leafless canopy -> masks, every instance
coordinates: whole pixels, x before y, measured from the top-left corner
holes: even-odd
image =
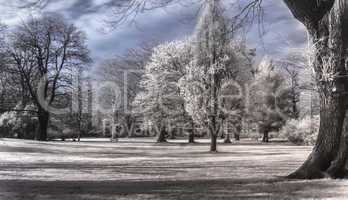
[[[204,4],[207,0],[190,0],[186,1],[182,0],[122,0],[120,1],[115,1],[113,5],[113,18],[109,21],[112,26],[116,27],[121,24],[127,22],[131,22],[135,21],[138,15],[145,12],[161,8],[169,7],[175,5],[188,6],[196,4]],[[231,8],[236,9],[237,7],[238,11],[232,16],[232,21],[239,26],[248,22],[253,22],[256,20],[261,24],[263,15],[262,2],[264,0],[251,0],[246,3],[242,0],[238,0],[231,3]]]
[[[107,6],[111,8],[111,16],[106,20],[110,25],[115,28],[122,24],[130,22],[131,23],[135,22],[141,13],[142,14],[154,10],[164,8],[170,9],[171,6],[177,5],[185,7],[196,5],[200,5],[204,4],[207,0],[114,0],[109,2]],[[248,23],[256,21],[262,24],[263,15],[263,11],[262,4],[263,0],[250,0],[246,1],[242,0],[238,0],[236,1],[231,1],[231,8],[234,10],[238,10],[232,17],[233,24],[239,26],[242,24]],[[50,3],[54,1],[51,0],[15,0],[12,4],[20,8],[31,8],[42,9]],[[201,6],[197,7],[201,9]]]

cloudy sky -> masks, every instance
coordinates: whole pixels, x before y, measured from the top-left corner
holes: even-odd
[[[111,3],[118,0],[56,0],[51,3],[42,11],[49,12],[57,12],[62,14],[69,20],[86,32],[93,59],[98,63],[115,55],[124,53],[128,49],[147,42],[156,41],[169,41],[181,38],[191,34],[194,29],[197,10],[197,5],[174,6],[164,9],[159,9],[139,15],[136,24],[125,24],[114,29],[110,29],[106,21],[112,19],[111,13],[112,9]],[[259,56],[268,55],[275,57],[284,56],[289,49],[294,50],[305,47],[307,36],[302,25],[295,20],[283,3],[279,0],[269,0],[264,2],[264,27],[265,33],[261,38],[256,24],[248,32],[247,36],[248,42],[251,47],[257,48]],[[8,0],[0,0],[0,20],[10,26],[20,22],[30,15],[35,15],[38,11],[20,10],[16,9],[9,5]],[[235,0],[225,0],[226,5]],[[227,11],[227,14],[232,16],[234,13]]]

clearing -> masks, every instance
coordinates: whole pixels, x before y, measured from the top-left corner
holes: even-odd
[[[119,200],[128,199],[150,200],[157,199],[169,200],[174,199],[190,200],[207,199],[312,199],[320,198],[331,199],[345,199],[348,195],[348,181],[342,180],[316,180],[312,181],[294,180],[288,180],[283,177],[295,169],[304,161],[312,147],[287,145],[279,143],[274,144],[259,144],[255,142],[248,141],[232,144],[222,144],[218,145],[219,153],[208,153],[209,145],[207,140],[198,140],[199,143],[193,145],[185,144],[185,140],[179,140],[166,144],[155,144],[153,138],[139,138],[137,139],[122,139],[117,143],[112,143],[105,139],[83,139],[81,143],[73,142],[43,142],[9,139],[0,139],[0,200],[7,200],[17,199],[21,200],[36,199],[77,200],[82,199],[87,200],[91,199],[102,200],[115,199]]]

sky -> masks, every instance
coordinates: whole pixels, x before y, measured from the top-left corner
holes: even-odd
[[[195,26],[197,15],[197,5],[177,5],[162,9],[157,9],[146,13],[140,14],[133,24],[126,23],[118,27],[111,29],[107,21],[113,19],[111,2],[119,0],[55,0],[48,4],[41,12],[57,12],[73,23],[86,33],[88,40],[88,46],[91,51],[91,55],[96,65],[104,60],[123,54],[130,48],[134,48],[144,43],[156,41],[160,42],[176,40],[191,35]],[[307,40],[307,35],[302,24],[295,20],[282,1],[278,0],[268,0],[263,2],[264,14],[263,26],[264,33],[261,37],[259,31],[259,25],[255,25],[251,27],[246,36],[250,48],[256,48],[259,57],[267,56],[276,57],[281,57],[287,54],[289,50],[297,51],[306,46]],[[25,20],[28,16],[38,14],[38,10],[19,10],[10,5],[9,0],[0,0],[0,20],[4,23],[10,26],[15,25]],[[232,16],[236,14],[229,10],[226,10],[226,16]],[[229,5],[235,0],[224,0],[224,5]]]

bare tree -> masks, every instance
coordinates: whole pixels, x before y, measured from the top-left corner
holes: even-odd
[[[299,106],[300,100],[300,95],[301,91],[305,88],[307,88],[307,82],[303,83],[300,82],[301,74],[307,67],[307,59],[303,56],[289,53],[286,57],[286,58],[276,63],[281,69],[283,73],[284,71],[284,78],[285,78],[289,88],[289,95],[291,102],[291,109],[289,117],[293,118],[294,119],[298,119],[300,114]]]
[[[47,140],[47,131],[50,114],[48,107],[53,105],[57,96],[64,92],[66,87],[71,81],[71,71],[76,67],[90,61],[85,43],[85,35],[73,25],[67,23],[62,16],[54,14],[46,14],[39,18],[33,18],[18,26],[9,36],[8,53],[11,58],[11,70],[23,79],[27,91],[29,91],[31,100],[37,107],[38,118],[39,124],[36,137],[37,140]]]
[[[122,123],[125,129],[124,133],[128,132],[128,136],[131,136],[133,127],[134,117],[132,113],[132,104],[136,95],[141,89],[139,83],[144,72],[144,68],[146,64],[149,60],[153,50],[152,49],[155,43],[146,43],[137,48],[129,49],[125,55],[119,55],[112,59],[105,61],[99,66],[98,66],[96,79],[99,81],[109,81],[117,85],[121,90],[121,98],[115,99],[115,94],[112,92],[106,92],[105,95],[110,99],[114,99],[113,105],[113,109],[112,118],[115,123]]]

